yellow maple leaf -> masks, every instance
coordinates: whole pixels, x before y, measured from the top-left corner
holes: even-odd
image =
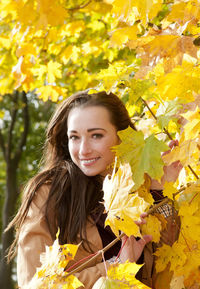
[[[56,78],[60,78],[62,77],[61,68],[61,64],[57,62],[52,62],[54,61],[50,60],[47,65],[47,80],[49,84],[51,84],[55,82]]]
[[[197,211],[199,209],[199,205],[197,201],[195,199],[193,202],[189,203],[186,201],[181,203],[181,205],[179,209],[179,213],[178,211],[179,216],[183,216],[183,217],[187,215],[187,216],[190,215],[194,215]]]
[[[54,242],[52,246],[46,246],[46,251],[40,255],[41,267],[37,269],[36,273],[25,289],[32,289],[53,288],[57,288],[74,289],[78,288],[83,285],[74,275],[67,276],[65,269],[67,265],[70,260],[74,259],[79,246],[77,245],[69,244],[63,245],[59,245],[58,239],[59,231],[56,236],[56,240]]]
[[[164,184],[163,195],[167,197],[168,197],[168,198],[173,200],[174,199],[174,195],[177,191],[178,190],[174,187],[174,183],[172,182],[165,182]]]
[[[106,69],[102,69],[99,73],[98,72],[97,79],[102,81],[103,83],[104,89],[107,91],[116,86],[118,83],[120,81],[128,80],[130,72],[136,70],[137,68],[132,67],[128,67],[126,66],[124,61],[116,61],[109,65],[110,66]]]
[[[133,235],[137,236],[141,236],[139,228],[134,221],[139,220],[140,216],[146,209],[149,205],[143,199],[139,197],[137,193],[133,194],[131,192],[134,184],[132,178],[130,167],[127,163],[123,167],[121,164],[116,173],[114,168],[111,178],[110,175],[106,177],[103,184],[104,198],[104,203],[105,209],[107,213],[107,217],[104,225],[109,225],[117,237],[120,230],[127,234],[128,236]]]
[[[65,47],[65,43],[59,43],[59,44],[55,42],[56,43],[52,42],[54,43],[49,43],[47,51],[48,53],[48,54],[52,55],[50,54],[58,55],[62,52],[64,47]]]
[[[28,54],[32,55],[37,56],[37,53],[35,45],[30,43],[24,43],[19,47],[17,48],[16,52],[16,56],[18,57],[23,56]]]
[[[135,14],[138,15],[137,11],[133,8],[134,6],[135,1],[133,0],[127,1],[115,0],[111,2],[112,6],[112,11],[115,15],[121,19],[125,20],[128,19],[128,21],[134,9]],[[110,1],[109,2],[110,4]],[[136,21],[136,18],[135,19]]]
[[[82,282],[80,282],[76,276],[72,275],[70,275],[61,282],[57,283],[62,286],[62,289],[74,289],[79,288],[83,286],[84,286]],[[59,288],[57,287],[59,286],[55,286],[55,289]]]
[[[184,275],[185,279],[185,285],[188,284],[192,285],[192,284],[194,281],[192,274],[195,278],[195,275],[200,276],[199,274],[200,258],[200,244],[196,244],[193,248],[190,245],[190,250],[185,251],[185,253],[187,257],[186,263],[182,265],[184,266],[178,266],[180,267],[176,269],[176,274],[179,275]],[[191,280],[190,278],[191,276]],[[175,263],[175,260],[174,261]]]
[[[71,22],[66,25],[65,29],[62,33],[62,35],[71,36],[73,36],[78,37],[81,32],[85,30],[85,22],[83,20],[79,20],[77,21]]]
[[[75,46],[76,45],[70,45],[66,47],[63,51],[60,56],[61,57],[61,61],[65,64],[67,64],[70,59],[74,62],[76,62],[79,56],[80,50],[80,48]]]
[[[114,265],[110,266],[108,270],[107,275],[110,280],[118,281],[118,284],[120,284],[120,287],[118,288],[133,288],[144,289],[148,289],[149,287],[145,285],[136,279],[135,276],[139,270],[142,266],[135,263],[133,263],[125,262],[124,264]]]
[[[39,0],[38,3],[37,7],[36,5],[37,13],[37,17],[39,13],[39,20],[38,18],[35,22],[36,27],[40,28],[44,28],[49,25],[55,26],[64,24],[65,21],[67,16],[68,16],[68,10],[63,7],[61,2],[60,1],[48,0]]]
[[[74,259],[74,255],[75,256],[79,246],[77,245],[70,244],[64,245],[59,245],[58,239],[56,239],[53,244],[52,246],[46,246],[46,250],[44,254],[43,252],[40,257],[40,262],[41,260],[42,265],[40,270],[38,270],[38,275],[40,271],[45,269],[45,274],[47,275],[56,274],[61,274],[67,265],[70,260]]]
[[[34,76],[38,76],[38,79],[41,80],[46,73],[47,71],[47,66],[42,64],[40,64],[36,66],[35,65],[32,69],[31,67],[31,70]]]
[[[192,2],[192,6],[191,3],[191,1],[176,1],[172,7],[172,8],[168,16],[167,15],[167,20],[171,22],[178,22],[180,26],[187,22],[188,23],[190,23],[191,20],[195,21],[194,20],[197,16],[197,20],[200,14],[199,4],[196,0]]]
[[[187,257],[185,253],[186,244],[180,244],[179,242],[175,242],[172,246],[171,248],[170,255],[170,263],[171,263],[170,267],[171,271],[175,271],[178,269],[176,268],[181,268],[185,263],[187,259]]]
[[[137,34],[139,33],[139,29],[137,25],[130,27],[119,28],[115,30],[112,34],[110,41],[112,46],[118,46],[120,48],[124,44],[130,40],[136,40],[137,38]]]
[[[154,200],[150,192],[151,181],[150,177],[149,177],[146,175],[144,176],[145,180],[144,184],[140,186],[137,190],[139,197],[143,198],[145,201],[146,202],[150,204],[148,205],[153,205],[154,201]]]
[[[25,55],[27,56],[22,56],[18,59],[18,63],[13,67],[12,72],[13,78],[16,80],[15,85],[15,89],[22,87],[22,89],[26,92],[27,92],[32,89],[33,85],[33,75],[31,69],[33,64],[32,63],[30,59],[31,56],[29,55]]]
[[[2,18],[2,19],[7,17],[9,16],[13,17],[10,19],[14,19],[16,18],[17,10],[17,6],[18,6],[16,2],[11,0],[2,0],[0,3],[0,14]]]
[[[188,236],[186,237],[195,240],[199,240],[200,238],[200,231],[195,228],[198,228],[200,225],[200,221],[199,214],[197,215],[198,216],[194,215],[186,214],[188,215],[181,216],[181,230],[184,236]],[[199,211],[197,212],[199,213]],[[183,210],[182,211],[183,213]]]
[[[183,166],[186,166],[192,163],[193,162],[193,158],[192,155],[196,149],[197,148],[197,144],[196,140],[193,140],[189,139],[185,141],[178,146],[174,147],[169,153],[163,156],[163,160],[167,166],[174,162],[179,161],[180,161]]]
[[[82,282],[80,282],[76,276],[72,275],[69,276],[65,278],[66,277],[61,276],[61,277],[55,274],[54,275],[44,276],[43,276],[40,278],[34,276],[28,285],[24,286],[24,289],[40,289],[53,288],[58,289],[56,288],[69,289],[74,289],[79,288],[83,286]]]
[[[186,197],[187,202],[191,201],[193,197],[197,192],[199,197],[200,195],[200,180],[198,180],[194,183],[188,184],[188,185],[183,191],[182,196],[184,200]],[[187,195],[189,195],[189,198],[187,198]]]
[[[200,269],[198,269],[195,271],[190,272],[189,276],[186,279],[185,277],[184,284],[186,287],[186,288],[191,289],[199,289],[200,279]]]
[[[100,48],[101,42],[102,41],[90,40],[92,41],[85,42],[82,46],[82,50],[84,54],[84,55],[91,54],[97,57],[102,51],[101,46]]]
[[[134,2],[134,7],[135,5],[139,13],[140,17],[139,17],[144,25],[146,25],[148,21],[148,19],[150,19],[154,18],[161,9],[162,5],[162,0],[155,0],[151,1],[147,0],[142,1],[139,0],[135,1]]]
[[[64,51],[63,51],[61,55],[61,59],[64,64],[67,64],[71,57],[73,53],[73,47],[74,46],[70,45],[66,47]]]
[[[160,240],[160,232],[162,228],[161,222],[159,220],[156,216],[150,215],[146,218],[146,224],[141,225],[142,235],[152,235],[153,238],[152,241],[158,243]]]
[[[158,79],[157,80],[157,86],[151,89],[157,93],[161,96],[163,100],[167,100],[174,99],[178,96],[184,104],[184,102],[186,103],[194,100],[194,96],[200,89],[200,68],[195,66],[193,63],[185,62],[181,65],[177,65],[170,73],[166,74],[165,74]]]
[[[40,99],[42,99],[44,102],[50,99],[54,102],[57,102],[58,98],[62,95],[66,95],[66,89],[57,86],[47,85],[45,86],[43,86],[37,89],[37,93]]]
[[[3,48],[10,49],[12,44],[11,38],[10,40],[9,37],[3,36],[5,37],[0,37],[0,42],[1,48]]]
[[[172,272],[178,268],[180,268],[184,265],[187,259],[187,257],[184,251],[186,247],[187,246],[180,243],[176,242],[171,246],[164,244],[163,243],[162,247],[158,248],[154,255],[158,257],[158,258],[156,261],[156,272],[160,272],[164,270],[165,270],[170,261],[170,268]]]
[[[112,1],[113,8],[112,11],[117,17],[124,20],[125,21],[129,21],[134,22],[138,20],[139,20],[143,23],[142,24],[146,25],[148,19],[151,19],[156,16],[159,11],[161,10],[162,4],[162,0],[156,0],[152,1],[146,0],[142,1],[138,0],[123,1],[119,0],[114,0],[116,1]]]
[[[180,114],[188,121],[184,127],[185,140],[186,139],[193,139],[199,136],[200,132],[200,111],[199,107],[196,107],[195,111],[189,111],[183,114]]]
[[[35,5],[34,0],[29,0],[31,1],[17,1],[16,9],[17,11],[17,15],[20,20],[20,22],[26,25],[30,25],[33,24],[38,16],[38,14],[35,8]]]
[[[104,0],[103,2],[101,1],[102,2],[92,1],[87,4],[89,5],[86,5],[83,9],[84,12],[88,12],[87,13],[92,11],[105,15],[111,11],[112,7],[111,5],[108,5],[114,1],[110,0]]]

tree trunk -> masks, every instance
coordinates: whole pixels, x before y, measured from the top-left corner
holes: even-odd
[[[5,199],[3,208],[2,225],[3,232],[13,217],[15,213],[16,205],[18,197],[18,193],[17,172],[21,158],[24,146],[25,146],[27,138],[29,125],[29,119],[28,102],[27,97],[25,92],[19,93],[17,90],[11,97],[12,104],[11,117],[10,125],[7,132],[7,138],[6,138],[0,128],[0,144],[6,164],[6,186]],[[12,262],[8,264],[6,259],[7,251],[14,239],[14,231],[12,229],[2,234],[2,245],[0,265],[0,289],[14,289],[14,283],[12,279]],[[24,128],[22,132],[17,140],[13,137],[17,120],[17,114],[20,107],[20,102],[24,103],[23,104],[23,128]],[[7,142],[5,145],[5,139],[7,139]]]
[[[10,163],[7,163],[6,190],[6,196],[3,209],[2,224],[3,222],[3,230],[5,229],[10,221],[10,219],[13,215],[15,211],[15,207],[17,200],[18,196],[17,179],[17,168],[13,161],[10,161]],[[14,285],[11,277],[12,275],[12,262],[8,264],[7,265],[6,256],[8,247],[10,246],[13,241],[14,237],[14,232],[13,230],[9,230],[8,232],[2,234],[2,249],[1,253],[0,274],[0,288],[3,289],[13,289]]]

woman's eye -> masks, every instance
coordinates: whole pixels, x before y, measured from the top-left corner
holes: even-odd
[[[101,134],[94,134],[91,136],[95,139],[99,139],[103,137],[103,135]]]
[[[78,136],[74,135],[69,136],[69,139],[72,140],[77,140],[78,138]]]

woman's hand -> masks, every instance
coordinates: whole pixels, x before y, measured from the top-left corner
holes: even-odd
[[[126,236],[122,237],[122,250],[120,256],[120,258],[122,262],[123,263],[128,260],[131,262],[136,262],[139,258],[141,255],[146,244],[150,242],[152,240],[152,236],[150,235],[144,235],[141,239],[137,240],[136,239],[134,236],[129,236],[131,237]],[[139,226],[146,223],[145,219],[144,219],[147,215],[146,213],[142,213],[140,217],[141,220],[136,222],[135,223]]]
[[[128,262],[136,262],[139,258],[141,255],[146,244],[150,242],[152,240],[152,236],[150,235],[144,235],[141,239],[137,240],[136,240],[134,236],[129,236],[131,237],[125,236],[122,239],[122,246],[124,245],[124,246],[120,255],[120,258],[122,262],[123,263],[128,260],[130,261]],[[124,244],[125,243],[125,246]]]

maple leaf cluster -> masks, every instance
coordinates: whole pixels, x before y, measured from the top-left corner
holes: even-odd
[[[176,0],[171,1],[159,0],[132,0],[128,1],[118,0],[91,1],[75,0],[66,1],[60,0],[2,0],[0,4],[0,99],[15,90],[28,92],[35,91],[42,100],[61,101],[73,92],[94,86],[97,91],[105,90],[117,94],[125,104],[135,124],[137,131],[130,129],[120,132],[121,144],[114,148],[119,162],[111,177],[106,178],[104,186],[105,207],[108,214],[106,222],[116,234],[121,230],[128,235],[140,236],[140,232],[134,222],[138,219],[141,213],[153,206],[153,200],[149,191],[148,176],[160,183],[166,167],[181,165],[181,171],[177,181],[165,183],[163,193],[178,213],[180,219],[179,238],[172,246],[163,245],[156,252],[156,270],[160,277],[158,287],[162,288],[163,282],[170,288],[176,289],[185,288],[199,288],[200,246],[200,236],[198,228],[200,224],[200,185],[199,181],[200,171],[200,7],[199,0],[186,1]],[[160,232],[164,226],[162,218],[155,214],[149,216],[143,231],[148,234],[152,234],[154,242],[159,242]],[[168,152],[168,141],[176,138],[179,143]],[[114,279],[112,273],[109,278]]]
[[[64,270],[71,259],[72,261],[78,249],[78,245],[67,244],[65,245],[59,245],[58,238],[58,231],[56,239],[51,247],[46,246],[46,251],[40,255],[40,260],[42,265],[37,270],[34,276],[27,286],[26,284],[25,289],[56,288],[70,289],[74,289],[78,288],[84,285],[73,275],[67,276],[68,272]]]

